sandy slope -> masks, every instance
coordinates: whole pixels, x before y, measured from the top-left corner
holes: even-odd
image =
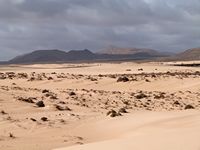
[[[200,112],[192,111],[185,111],[183,112],[175,112],[171,113],[167,112],[156,112],[158,113],[146,112],[136,113],[128,116],[116,119],[106,120],[101,120],[83,127],[81,127],[79,133],[83,132],[88,136],[93,139],[102,139],[99,141],[97,141],[90,144],[86,144],[81,146],[76,146],[67,148],[55,149],[58,150],[99,150],[103,149],[108,150],[112,149],[119,150],[125,149],[130,150],[134,149],[141,150],[151,149],[154,150],[200,150]]]

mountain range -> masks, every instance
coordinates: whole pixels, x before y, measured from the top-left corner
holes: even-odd
[[[90,61],[104,61],[111,60],[109,61],[116,60],[145,60],[161,58],[163,59],[178,60],[200,60],[200,48],[196,48],[187,50],[181,53],[175,54],[164,52],[159,52],[155,50],[150,49],[132,48],[122,48],[112,47],[100,51],[96,53],[92,52],[87,49],[81,50],[73,50],[66,52],[67,51],[55,50],[38,50],[22,55],[16,57],[6,62],[0,62],[0,64],[20,64],[41,63],[50,63],[69,62]]]
[[[100,53],[94,53],[86,49],[84,50],[72,50],[67,52],[59,50],[37,50],[30,53],[19,56],[16,57],[8,61],[7,63],[11,64],[15,64],[34,63],[44,63],[61,62],[65,62],[84,61],[90,61],[101,60],[99,61],[108,60],[123,60],[142,59],[150,59],[158,57],[163,57],[167,55],[158,52],[154,50],[132,49],[128,51],[130,52],[119,53],[119,51],[117,48],[116,51],[117,52],[110,53],[108,49],[107,53],[104,49],[104,53],[98,52]],[[123,49],[120,49],[121,52]]]

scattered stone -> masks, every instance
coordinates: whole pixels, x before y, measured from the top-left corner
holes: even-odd
[[[7,113],[3,110],[0,112],[2,115],[6,115]]]
[[[146,82],[150,82],[150,80],[149,79],[145,79]]]
[[[128,113],[125,108],[120,108],[118,112],[119,114],[122,113]]]
[[[165,93],[160,93],[159,95],[156,95],[155,94],[154,99],[164,99],[165,98],[165,94],[164,96]]]
[[[58,99],[57,96],[53,95],[49,97],[51,98],[49,99],[54,99],[54,100]]]
[[[179,101],[175,101],[174,104],[176,105],[180,105],[180,102]]]
[[[194,106],[193,106],[189,104],[185,106],[185,109],[195,109]]]
[[[72,96],[76,95],[76,93],[74,92],[70,92],[69,95]]]
[[[117,82],[128,82],[130,80],[125,76],[123,77],[119,77],[117,80]]]
[[[45,105],[43,101],[39,101],[35,104],[39,107],[45,107]]]
[[[12,134],[14,133],[9,133],[9,137],[11,138],[15,138],[16,137]]]
[[[116,112],[115,110],[111,110],[107,112],[107,116],[108,116],[112,117],[121,116],[121,114]]]
[[[147,94],[141,93],[135,96],[137,99],[141,99],[149,97],[146,95]]]
[[[32,120],[34,122],[38,121],[37,120],[33,118],[30,118],[30,120]]]
[[[27,81],[34,81],[35,79],[36,78],[32,77]]]
[[[32,97],[27,98],[19,97],[18,100],[21,101],[29,103],[36,103],[33,101],[37,99]]]
[[[60,123],[65,123],[67,122],[63,119],[60,119]]]
[[[41,93],[49,93],[49,90],[45,89],[41,91],[43,92]]]
[[[67,103],[63,101],[59,101],[59,104],[65,104]]]
[[[116,75],[110,74],[112,75],[108,75],[108,77],[115,79],[116,77]]]
[[[48,121],[48,118],[46,117],[42,117],[41,120],[45,122],[46,121]]]
[[[138,69],[138,71],[143,71],[143,68],[139,68],[141,69]]]
[[[63,106],[65,107],[55,104],[55,108],[60,111],[71,111],[71,109],[67,106]]]
[[[53,80],[53,77],[49,77],[46,79],[50,80]]]
[[[131,71],[131,69],[126,69],[126,71]]]
[[[96,78],[90,77],[89,76],[89,80],[94,81],[98,81]]]

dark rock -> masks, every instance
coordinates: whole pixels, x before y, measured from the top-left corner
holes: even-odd
[[[35,104],[39,107],[45,107],[45,105],[43,101],[39,101]]]
[[[0,112],[2,115],[6,115],[7,113],[3,110]]]
[[[148,79],[145,79],[146,82],[152,82]]]
[[[72,96],[76,95],[76,93],[74,92],[70,92],[69,95]]]
[[[128,113],[125,108],[120,108],[118,112],[119,113]]]
[[[165,97],[165,93],[161,93],[157,95],[154,95],[154,98],[157,99],[164,99]]]
[[[193,106],[189,104],[185,106],[185,109],[195,109],[194,106]]]
[[[48,118],[46,117],[42,117],[41,120],[44,121],[48,121]]]
[[[137,99],[147,98],[149,96],[145,95],[147,94],[141,93],[135,96]]]
[[[117,82],[128,82],[130,80],[128,78],[124,76],[125,77],[119,77],[117,80]]]
[[[141,69],[138,69],[138,71],[143,71],[143,68],[139,68]]]
[[[174,104],[176,105],[180,105],[180,102],[179,101],[175,101]]]
[[[36,98],[31,97],[27,98],[19,97],[18,99],[19,101],[23,101],[29,103],[34,103],[34,101]]]
[[[115,110],[111,110],[107,112],[107,116],[108,116],[112,117],[121,116],[121,114],[116,112]]]
[[[56,104],[55,107],[57,110],[62,111],[71,111],[71,109],[67,106],[61,106]]]
[[[29,119],[35,122],[38,121],[36,119],[32,118]]]
[[[53,80],[53,77],[49,77],[46,79],[50,80]]]
[[[16,137],[12,134],[14,133],[9,133],[9,137],[11,138],[15,138]]]
[[[57,96],[53,95],[49,97],[51,98],[49,99],[54,99],[54,100],[58,99]]]
[[[49,93],[49,90],[45,89],[41,91],[43,92],[41,93]]]

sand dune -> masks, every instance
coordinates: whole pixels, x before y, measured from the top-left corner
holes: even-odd
[[[138,63],[127,62],[125,63],[95,63],[73,64],[48,64],[0,66],[0,149],[5,150],[27,149],[32,150],[73,149],[77,150],[104,149],[135,149],[166,150],[170,149],[179,150],[199,150],[200,128],[200,81],[200,67],[195,67],[173,66],[171,62],[165,63],[160,62]]]
[[[102,149],[109,150],[111,149],[120,150],[124,149],[129,150],[135,149],[142,150],[150,149],[155,150],[199,150],[200,148],[200,112],[190,111],[181,112],[165,113],[160,112],[154,113],[148,112],[138,113],[130,115],[125,118],[121,118],[110,120],[98,121],[87,126],[83,128],[84,134],[91,136],[90,138],[95,139],[95,138],[100,139],[99,135],[103,138],[99,141],[94,142],[90,144],[86,144],[81,146],[76,146],[67,148],[55,149],[58,150],[98,150]],[[109,136],[112,135],[112,137]]]

